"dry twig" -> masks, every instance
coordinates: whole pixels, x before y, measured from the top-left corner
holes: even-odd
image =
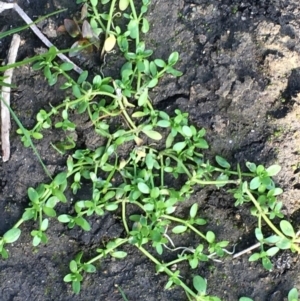
[[[8,161],[10,156],[10,145],[9,134],[11,125],[9,108],[10,104],[10,92],[11,88],[7,86],[2,86],[1,117],[1,137],[2,149],[3,153],[2,154],[2,158],[3,162]],[[18,34],[14,34],[12,40],[8,54],[7,64],[11,64],[15,63],[16,58],[18,50],[20,43],[20,37]],[[3,82],[6,84],[11,85],[13,72],[13,67],[4,72],[4,78]]]

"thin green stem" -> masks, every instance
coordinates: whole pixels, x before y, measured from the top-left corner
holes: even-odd
[[[24,221],[22,218],[11,228],[19,228],[19,227]]]
[[[248,196],[251,200],[260,213],[264,220],[273,231],[279,236],[283,238],[287,238],[286,237],[281,231],[279,231],[276,227],[269,219],[262,210],[259,204],[254,197],[251,192],[247,189],[245,189],[245,191]],[[300,253],[300,249],[297,245],[293,244],[293,247],[298,251],[296,252]]]
[[[162,215],[161,218],[163,218],[177,222],[183,224],[192,230],[196,233],[201,237],[207,241],[206,236],[199,231],[187,221],[185,220],[183,220],[179,218],[168,215]]]
[[[165,187],[164,186],[164,167],[163,156],[161,156],[160,159],[160,164],[161,168],[160,172],[161,170],[160,174],[161,188]]]
[[[118,97],[117,100],[118,103],[126,120],[130,125],[133,128],[131,129],[137,130],[137,127],[136,126],[129,116],[123,104],[122,100],[122,96],[120,97]]]
[[[134,2],[133,0],[129,0],[132,13],[134,21],[135,20],[139,25],[139,21],[140,21],[137,15],[135,7]],[[136,39],[136,49],[140,41],[139,40],[139,30],[135,31],[137,32],[137,35],[135,41]]]
[[[93,6],[92,7],[95,18],[98,22],[104,32],[106,31],[105,25],[104,24],[101,19],[101,15],[100,17],[97,7]]]
[[[30,135],[29,135],[27,130],[25,129],[17,116],[11,108],[0,95],[0,100],[2,100],[9,110],[14,120],[22,131],[24,135],[29,143],[34,153],[38,159],[39,162],[44,170],[46,174],[51,180],[53,179],[49,171],[43,162],[38,152],[31,139]]]
[[[108,249],[105,249],[104,252],[93,258],[88,261],[87,264],[89,264],[93,263],[98,260],[107,255],[118,247],[128,242],[128,238],[123,238],[125,239],[118,239],[116,240],[116,244],[112,247]]]
[[[146,256],[153,262],[157,265],[160,266],[163,264],[159,261],[153,256],[145,249],[141,246],[139,246],[136,244],[134,245]],[[185,292],[189,293],[191,296],[196,297],[198,296],[179,278],[177,278],[179,282],[179,285],[183,288]],[[165,266],[164,267],[164,272],[171,277],[174,276],[174,273],[169,269]]]
[[[190,179],[192,178],[192,174],[190,172],[179,158],[173,155],[168,153],[169,152],[161,151],[159,154],[163,156],[166,155],[164,156],[169,157],[171,158],[179,164],[184,170],[187,175]]]
[[[109,15],[106,28],[105,33],[105,39],[107,38],[109,31],[110,33],[110,28],[112,23],[114,10],[116,4],[116,0],[112,0],[110,8]]]

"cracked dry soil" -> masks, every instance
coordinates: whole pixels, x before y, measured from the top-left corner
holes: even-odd
[[[196,126],[205,128],[210,146],[209,156],[221,155],[234,164],[250,161],[267,165],[275,163],[283,167],[276,181],[285,190],[282,199],[287,214],[298,231],[300,202],[299,164],[300,138],[300,5],[298,0],[193,0],[153,0],[148,16],[151,26],[150,32],[146,37],[147,48],[155,50],[154,56],[166,59],[172,51],[178,51],[182,58],[177,66],[184,74],[181,78],[165,77],[152,93],[154,105],[169,112],[177,108],[189,113],[190,119]],[[122,301],[121,296],[115,285],[120,285],[130,301],[140,300],[155,301],[185,301],[186,297],[181,289],[163,290],[168,278],[163,275],[155,275],[155,267],[132,248],[126,248],[129,255],[124,261],[103,260],[95,274],[86,275],[80,296],[74,295],[62,279],[68,270],[68,263],[80,249],[87,250],[96,248],[104,240],[122,235],[122,228],[118,220],[111,215],[106,215],[102,218],[91,220],[92,231],[87,233],[79,230],[68,230],[62,225],[52,223],[48,231],[49,243],[34,250],[31,244],[30,232],[33,226],[29,222],[22,227],[22,236],[10,249],[10,259],[0,261],[0,301],[101,301]],[[191,284],[192,273],[200,274],[208,280],[208,292],[226,301],[234,301],[243,296],[251,297],[256,301],[283,301],[292,287],[300,288],[300,264],[296,255],[285,252],[273,259],[277,267],[271,272],[266,271],[257,263],[249,263],[247,254],[234,260],[230,256],[221,263],[203,263],[193,272],[186,267],[181,267],[187,283]],[[35,187],[39,183],[47,180],[32,150],[23,147],[15,132],[17,126],[13,124],[11,141],[12,153],[9,163],[0,163],[0,234],[4,233],[19,219],[27,203],[26,191],[29,186]],[[182,215],[193,202],[198,203],[211,228],[221,240],[229,240],[239,251],[255,242],[253,232],[256,222],[249,214],[248,208],[234,207],[232,196],[209,187],[198,191],[183,206]],[[14,82],[18,88],[12,90],[12,107],[26,128],[33,126],[36,113],[41,109],[60,102],[64,96],[57,86],[49,87],[41,75],[27,66],[15,70]],[[18,3],[32,18],[46,14],[61,8],[68,8],[68,11],[52,17],[41,25],[46,35],[50,25],[56,27],[79,8],[71,1],[23,0]],[[50,142],[60,140],[59,132],[50,130],[37,147],[47,167],[54,173],[60,172],[66,159],[50,147]],[[19,51],[18,60],[31,56],[44,45],[27,29],[22,35],[23,43]],[[83,126],[78,132],[78,146],[94,147],[102,142]],[[13,11],[0,15],[0,30],[5,25],[18,27],[23,23]],[[106,76],[117,71],[114,55],[110,53],[104,71]],[[70,47],[71,40],[53,35],[51,39],[58,48]],[[0,59],[5,59],[10,37],[0,41]],[[92,74],[98,72],[97,65],[85,62],[83,68],[88,68]],[[189,246],[195,243],[192,237],[185,242]]]

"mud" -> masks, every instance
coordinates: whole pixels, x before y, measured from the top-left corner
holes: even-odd
[[[184,74],[178,79],[168,76],[162,79],[159,86],[152,91],[154,105],[169,112],[177,108],[189,113],[190,119],[196,126],[205,128],[210,146],[209,158],[217,154],[226,158],[234,165],[248,161],[268,165],[276,163],[283,169],[275,180],[285,191],[282,197],[286,213],[295,225],[299,224],[300,192],[299,176],[300,114],[300,3],[296,0],[251,0],[242,2],[237,0],[198,0],[193,1],[175,0],[153,0],[147,17],[151,25],[150,32],[146,37],[148,48],[154,50],[154,56],[167,59],[171,51],[179,51],[181,59],[177,66]],[[120,285],[129,300],[169,301],[187,300],[181,289],[163,290],[168,277],[155,274],[155,267],[133,248],[126,249],[130,256],[123,261],[114,261],[108,258],[98,265],[96,274],[86,275],[80,296],[73,294],[70,287],[63,282],[63,277],[68,271],[68,263],[79,250],[93,250],[105,239],[122,236],[122,227],[112,214],[92,221],[92,232],[69,231],[62,225],[53,223],[48,231],[49,243],[36,249],[32,248],[30,232],[33,226],[28,223],[23,226],[21,239],[9,248],[10,259],[0,261],[0,301],[53,300],[70,301],[123,300],[116,286]],[[230,256],[220,263],[201,264],[195,271],[183,266],[183,276],[190,285],[193,273],[201,275],[207,279],[209,292],[225,301],[233,301],[242,296],[248,296],[257,301],[283,301],[291,287],[300,288],[300,265],[296,255],[285,252],[273,259],[279,262],[273,272],[265,271],[259,263],[249,263],[247,255],[234,260]],[[17,127],[13,124],[11,141],[13,153],[9,162],[0,164],[0,233],[4,233],[19,219],[27,203],[26,190],[47,179],[33,152],[23,147],[15,131]],[[229,240],[239,251],[255,242],[253,231],[256,222],[249,214],[247,208],[234,207],[234,199],[224,191],[208,188],[198,191],[183,205],[187,208],[196,201],[202,209],[201,215],[209,220],[211,228],[221,240]],[[12,107],[26,128],[33,126],[36,113],[41,109],[61,101],[63,94],[57,86],[49,87],[42,75],[28,67],[20,67],[13,78],[17,87],[12,94]],[[69,10],[54,17],[43,25],[44,29],[62,24],[64,18],[77,11],[79,7],[69,1],[24,0],[17,3],[33,18],[67,6]],[[60,140],[59,131],[51,130],[37,147],[47,167],[55,174],[63,168],[66,159],[50,147],[50,142]],[[28,29],[22,35],[23,42],[18,56],[19,60],[32,55],[43,45]],[[4,25],[20,26],[22,22],[14,12],[7,12],[0,15],[0,31]],[[87,130],[79,133],[78,144],[90,146],[98,142]],[[69,40],[58,36],[50,38],[58,48],[68,47]],[[109,53],[104,71],[107,76],[115,71],[109,68],[115,63],[113,55]],[[5,59],[9,38],[5,38],[0,43],[0,59]],[[91,65],[91,72],[97,72],[97,68]],[[185,244],[194,244],[192,237]],[[176,254],[167,254],[170,258]]]

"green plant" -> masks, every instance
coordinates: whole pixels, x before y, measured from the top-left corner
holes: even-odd
[[[138,12],[133,0],[121,0],[116,15],[116,0],[102,0],[101,4],[109,10],[99,15],[99,2],[95,0],[81,0],[76,3],[84,3],[84,12],[94,32],[103,33],[110,46],[115,39],[125,62],[120,71],[120,78],[114,79],[97,74],[90,81],[88,72],[84,71],[76,80],[67,73],[74,67],[69,63],[56,63],[57,50],[53,47],[44,55],[32,59],[34,70],[42,70],[50,85],[55,85],[60,75],[66,82],[59,88],[70,91],[63,102],[47,111],[43,109],[38,112],[35,125],[30,131],[22,127],[17,131],[26,147],[32,146],[31,138],[42,139],[44,131],[52,127],[65,131],[66,140],[53,145],[62,153],[69,152],[65,171],[58,174],[48,184],[42,183],[37,187],[28,189],[29,204],[20,220],[0,240],[1,254],[5,259],[8,255],[4,245],[17,240],[21,233],[20,226],[24,221],[35,220],[39,226],[31,232],[34,247],[48,241],[47,232],[50,221],[57,220],[70,228],[79,227],[86,231],[90,230],[89,218],[93,215],[100,216],[114,212],[119,215],[126,233],[125,237],[114,239],[96,249],[94,257],[87,260],[81,251],[69,265],[70,272],[63,279],[72,284],[74,292],[79,293],[84,274],[96,272],[95,263],[108,256],[121,260],[127,256],[124,245],[135,247],[153,262],[157,273],[165,273],[170,277],[164,288],[168,289],[175,285],[181,286],[190,300],[204,301],[221,299],[208,295],[206,279],[198,275],[193,275],[193,288],[188,287],[181,276],[180,263],[186,262],[195,270],[200,263],[222,257],[226,254],[229,241],[217,241],[216,234],[206,228],[207,220],[203,218],[198,203],[192,204],[187,218],[178,218],[177,207],[192,195],[196,188],[211,184],[219,188],[230,184],[229,192],[234,196],[236,206],[252,203],[251,214],[257,218],[256,237],[260,243],[260,253],[254,253],[249,260],[261,260],[266,269],[272,269],[270,258],[281,249],[290,249],[299,252],[299,239],[292,226],[284,217],[281,211],[282,203],[275,198],[282,193],[271,178],[280,171],[280,166],[274,165],[267,168],[250,163],[245,164],[250,172],[242,172],[238,164],[235,170],[222,156],[216,156],[214,165],[205,159],[204,151],[210,147],[205,139],[205,129],[198,129],[189,123],[188,114],[176,109],[172,116],[153,107],[149,95],[149,90],[156,86],[163,75],[181,76],[181,72],[173,68],[179,59],[179,54],[173,51],[166,60],[158,59],[151,60],[152,50],[147,49],[142,37],[150,28],[144,16],[150,4],[150,0],[143,0]],[[94,150],[78,149],[70,133],[76,130],[76,123],[71,117],[74,112],[87,115],[96,133],[103,138],[104,143]],[[81,189],[83,180],[92,186],[89,199],[76,199],[73,216],[68,212],[58,215],[55,208],[59,202],[67,203],[66,191],[71,190],[74,195]],[[192,247],[174,245],[175,238],[193,232],[201,242]],[[177,252],[177,258],[165,263],[162,256],[166,248]],[[116,25],[115,18],[121,14],[128,23]],[[136,208],[135,214],[127,215],[129,205]],[[265,227],[275,234],[265,238]],[[281,220],[279,228],[271,221],[276,218]],[[148,249],[152,247],[156,250],[155,256]],[[124,150],[132,149],[126,156]]]

